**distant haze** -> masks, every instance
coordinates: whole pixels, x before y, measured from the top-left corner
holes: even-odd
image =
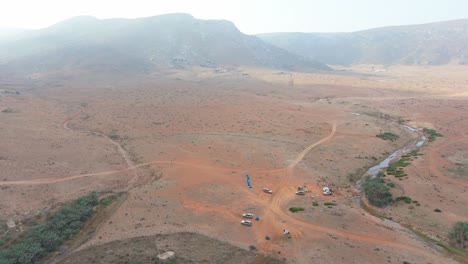
[[[218,0],[173,0],[169,1],[157,0],[134,0],[130,1],[108,0],[64,0],[60,1],[52,0],[33,1],[29,0],[17,0],[15,1],[4,1],[0,10],[0,29],[11,28],[41,28],[46,27],[68,18],[80,15],[89,15],[101,18],[135,18],[175,12],[189,13],[200,19],[224,19],[232,21],[243,33],[252,34],[270,32],[349,32],[378,27],[393,25],[416,24],[464,18],[468,18],[468,0],[394,0],[390,1],[378,0],[319,0],[257,0],[253,1],[241,0],[222,1]]]

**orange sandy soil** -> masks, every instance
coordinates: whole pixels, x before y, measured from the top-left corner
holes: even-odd
[[[187,231],[196,232],[246,248],[253,244],[262,252],[298,263],[403,263],[450,263],[454,262],[398,224],[371,216],[354,203],[354,197],[359,194],[347,178],[348,173],[361,173],[396,150],[416,140],[417,136],[391,121],[399,116],[411,120],[409,124],[419,128],[431,126],[445,135],[422,149],[423,156],[406,168],[409,178],[396,182],[395,194],[409,196],[421,203],[420,208],[408,209],[406,205],[398,204],[383,209],[392,218],[412,225],[432,235],[444,237],[453,221],[468,219],[467,179],[454,166],[466,163],[467,97],[468,76],[461,75],[466,66],[437,68],[395,67],[376,72],[371,66],[364,65],[350,69],[361,73],[352,75],[348,69],[338,74],[308,74],[244,68],[230,70],[222,74],[214,74],[211,70],[173,71],[153,75],[85,78],[69,74],[34,76],[29,80],[3,78],[0,82],[3,89],[19,91],[20,95],[1,95],[0,109],[11,107],[15,113],[1,113],[0,143],[0,207],[2,219],[20,219],[33,215],[90,191],[128,191],[128,198],[78,251],[89,246],[132,237]],[[262,218],[251,227],[240,226],[241,214],[248,211]],[[401,135],[399,140],[390,143],[374,136],[382,131],[389,131]],[[295,186],[305,183],[310,192],[303,196],[295,196]],[[321,187],[333,186],[336,196],[330,197],[321,196]],[[443,77],[430,73],[450,70],[451,75],[458,71],[459,75]],[[453,83],[439,89],[430,83],[440,84],[446,77]],[[247,173],[251,175],[252,190],[246,187],[243,176]],[[304,207],[306,211],[293,214],[287,210],[292,206]],[[338,206],[327,208],[323,202],[335,200]],[[281,235],[284,227],[291,231],[291,238]],[[272,195],[261,192],[262,187],[272,188]],[[434,208],[442,209],[442,214],[433,212]],[[313,201],[319,202],[320,206],[312,206]]]

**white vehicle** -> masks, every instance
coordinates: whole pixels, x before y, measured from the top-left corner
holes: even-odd
[[[326,195],[331,195],[332,193],[331,189],[328,187],[323,187],[323,194]]]
[[[244,213],[243,212],[242,217],[247,218],[252,218],[255,216],[251,213]]]
[[[298,192],[297,190],[296,195],[305,195],[305,191],[301,190],[299,191]]]
[[[271,190],[268,188],[263,188],[263,192],[267,193],[272,194],[272,190]]]
[[[241,224],[247,226],[251,226],[252,224],[252,222],[248,220],[243,220],[242,219]]]

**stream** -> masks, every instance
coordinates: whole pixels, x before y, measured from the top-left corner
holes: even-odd
[[[421,136],[419,140],[408,145],[402,148],[397,150],[390,155],[382,161],[379,164],[368,169],[365,175],[371,175],[371,177],[376,177],[377,173],[383,169],[388,167],[391,162],[396,159],[401,157],[401,156],[410,152],[415,149],[420,148],[425,142],[427,138],[420,132],[415,128],[404,125],[399,125],[402,127]],[[356,182],[356,189],[361,190],[361,180]],[[355,197],[355,203],[360,206],[360,197]]]
[[[366,174],[368,174],[374,177],[376,176],[378,172],[382,170],[383,168],[387,168],[389,166],[390,162],[402,156],[403,155],[408,153],[415,149],[420,148],[425,142],[427,138],[423,135],[420,135],[421,137],[418,141],[410,144],[406,146],[401,149],[397,150],[377,165],[369,169]],[[400,125],[403,127],[411,131],[419,134],[417,129],[404,125]]]

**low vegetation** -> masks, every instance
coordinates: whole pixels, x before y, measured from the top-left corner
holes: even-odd
[[[54,251],[66,241],[70,239],[80,231],[84,224],[94,213],[93,209],[98,203],[98,195],[94,192],[90,194],[82,197],[64,206],[49,218],[46,223],[35,226],[28,230],[17,239],[6,243],[0,250],[0,259],[2,264],[14,264],[19,263],[23,264],[34,263],[48,254]]]
[[[304,211],[305,209],[301,207],[293,207],[289,208],[289,212],[290,210],[293,214],[294,213],[301,211]]]
[[[120,137],[117,133],[117,131],[113,130],[112,129],[111,133],[108,134],[108,136],[111,140],[116,141],[120,139]]]
[[[381,133],[375,136],[384,140],[388,140],[392,141],[400,139],[399,138],[399,136],[393,133],[389,132],[383,132],[385,133]]]
[[[418,150],[414,150],[404,155],[397,161],[390,164],[386,170],[387,174],[395,176],[397,178],[401,178],[407,176],[407,175],[404,170],[404,167],[408,166],[413,159],[417,158],[417,156],[423,155],[419,153]]]
[[[402,125],[410,121],[409,119],[404,119],[400,117],[398,117],[397,122],[398,124]]]
[[[348,173],[347,177],[349,181],[354,183],[355,182],[359,180],[360,178],[360,176],[356,173]]]
[[[445,249],[449,256],[463,263],[465,262],[466,258],[467,256],[468,258],[468,252],[462,248],[448,244],[444,243],[444,242],[429,236],[417,230],[410,226],[403,224],[402,225],[410,230],[419,237],[426,241],[430,243],[434,243],[440,247]],[[450,233],[452,233],[453,229],[452,230],[449,234],[449,238],[450,237]]]
[[[423,132],[428,136],[428,140],[429,142],[433,142],[437,137],[442,137],[444,136],[440,133],[436,132],[437,131],[433,129],[423,128]]]
[[[392,195],[389,191],[389,187],[386,186],[384,179],[379,176],[374,177],[366,176],[364,183],[363,182],[362,188],[370,204],[380,207],[385,206],[392,202]]]
[[[106,206],[108,205],[117,198],[117,195],[116,194],[112,194],[112,195],[107,196],[101,199],[99,202],[101,205]]]
[[[450,243],[455,246],[457,246],[461,248],[466,249],[468,245],[468,221],[457,221],[453,226],[449,234]]]
[[[319,203],[317,202],[313,202],[313,206],[319,206]]]
[[[397,197],[395,200],[396,202],[400,201],[404,201],[405,203],[409,204],[413,201],[412,200],[410,197],[404,196],[399,196],[401,197]]]
[[[9,107],[3,110],[2,109],[2,113],[12,113],[15,111],[11,108]]]

